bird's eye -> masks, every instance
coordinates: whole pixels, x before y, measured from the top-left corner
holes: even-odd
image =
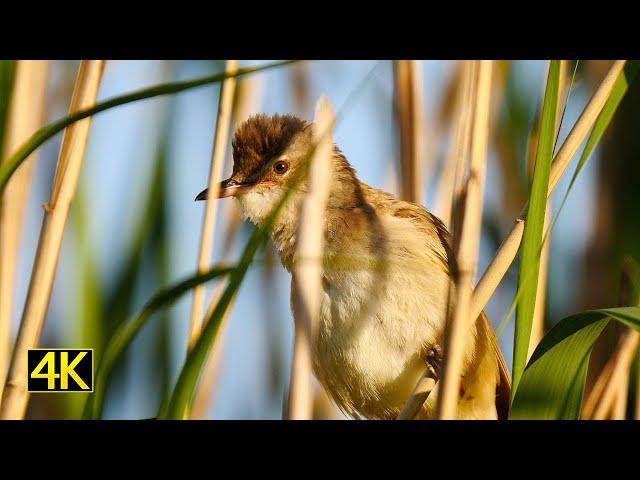
[[[276,173],[281,175],[285,173],[289,168],[289,164],[285,161],[279,161],[275,163],[273,168]]]

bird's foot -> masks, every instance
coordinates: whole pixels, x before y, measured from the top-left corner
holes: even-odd
[[[424,358],[425,362],[430,374],[437,380],[441,378],[441,371],[443,362],[442,353],[442,349],[439,345],[435,345],[427,348]]]

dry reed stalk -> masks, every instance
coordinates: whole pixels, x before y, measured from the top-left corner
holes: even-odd
[[[616,356],[617,348],[612,357],[605,365],[590,391],[582,406],[581,415],[581,419],[589,419],[592,417],[600,397],[601,398],[605,388],[610,381],[616,364]]]
[[[594,124],[612,90],[614,84],[625,64],[624,59],[615,62],[600,85],[587,104],[561,147],[555,155],[551,168],[548,196],[550,196],[568,165]],[[513,225],[511,231],[501,246],[474,289],[469,318],[472,323],[479,316],[516,256],[522,239],[524,228],[524,222],[523,218],[526,214],[526,205]]]
[[[402,180],[402,199],[421,204],[422,194],[422,166],[424,162],[425,142],[425,124],[422,97],[422,87],[419,61],[405,60],[395,60],[394,65],[394,93],[399,125]]]
[[[452,72],[449,81],[444,87],[439,104],[434,115],[434,129],[438,134],[448,130],[456,121],[460,106],[460,96],[463,89],[465,68],[470,61],[458,60],[456,61],[451,61],[451,67]]]
[[[452,145],[447,156],[442,174],[437,186],[436,199],[434,205],[434,213],[440,218],[447,228],[451,231],[453,207],[456,202],[460,200],[466,172],[473,107],[473,65],[471,61],[460,61],[459,66],[461,78],[457,81],[458,89],[456,96],[457,101],[455,117],[455,130]]]
[[[451,197],[448,208],[450,213],[445,217],[441,216],[441,220],[445,222],[450,231],[454,222],[459,222],[462,209],[460,203],[462,197],[468,162],[468,155],[473,114],[475,101],[474,90],[476,71],[473,61],[465,61],[463,85],[463,100],[460,105],[464,111],[457,118],[457,123],[456,133],[460,135],[456,140],[457,157],[453,161],[450,157],[446,163],[453,163],[455,175],[451,188]],[[397,419],[406,420],[415,418],[425,401],[435,388],[437,380],[433,377],[431,372],[427,369],[416,385],[403,409]],[[452,208],[458,206],[456,218],[454,219]],[[439,191],[446,191],[445,186]]]
[[[427,369],[416,385],[403,409],[397,417],[396,420],[411,420],[415,418],[421,409],[423,405],[431,393],[437,394],[437,380],[429,370]]]
[[[460,236],[460,249],[456,252],[457,268],[455,279],[456,290],[453,312],[447,324],[443,348],[444,358],[443,373],[441,389],[436,406],[436,414],[439,419],[455,419],[457,415],[464,349],[467,332],[468,316],[479,249],[482,218],[483,192],[486,167],[489,109],[491,98],[491,80],[493,61],[483,60],[476,63],[475,105],[472,132],[469,173],[466,183],[465,205]]]
[[[224,79],[221,85],[209,176],[208,190],[209,194],[206,202],[201,233],[197,267],[198,272],[204,273],[210,266],[213,245],[215,221],[218,203],[217,198],[224,157],[228,140],[236,81],[235,77]],[[197,286],[193,292],[193,298],[190,316],[188,342],[188,350],[190,351],[198,340],[202,326],[202,306],[204,299],[204,286]],[[235,72],[238,68],[238,60],[227,60],[225,72]]]
[[[27,296],[20,326],[5,387],[3,400],[0,410],[0,419],[20,419],[24,417],[29,397],[26,387],[27,371],[27,350],[37,347],[50,297],[66,221],[77,186],[91,124],[91,116],[70,126],[65,130],[56,171],[50,202],[44,206],[45,212]],[[81,62],[70,107],[70,113],[95,105],[105,61],[99,60]]]
[[[224,357],[224,348],[227,336],[227,322],[232,308],[228,308],[223,317],[219,329],[219,333],[214,342],[211,353],[204,367],[202,377],[195,394],[192,409],[189,415],[190,419],[204,419],[211,406],[211,400],[215,392],[221,368],[221,362]],[[236,86],[235,99],[232,115],[232,125],[237,127],[253,113],[259,112],[264,82],[261,76],[251,76],[239,79]],[[227,203],[227,207],[224,211],[225,219],[223,223],[226,227],[223,242],[222,263],[228,263],[231,248],[241,223],[241,214],[236,201]],[[223,291],[223,283],[217,284],[211,297],[205,318],[210,318]]]
[[[468,171],[468,159],[470,147],[473,117],[475,109],[475,85],[477,81],[477,70],[474,66],[473,61],[469,61],[467,67],[469,71],[467,80],[468,100],[467,108],[463,132],[462,147],[461,152],[457,161],[456,173],[451,211],[449,220],[450,230],[453,234],[453,246],[455,252],[458,248],[459,236],[455,232],[460,231],[464,208],[465,181]]]
[[[628,385],[629,370],[640,343],[640,335],[637,331],[628,329],[620,340],[612,356],[601,373],[583,407],[582,418],[597,420],[605,419],[614,407],[620,395],[623,395],[626,409],[626,397]]]
[[[334,121],[334,114],[327,98],[323,95],[317,103],[313,127],[313,138],[316,146],[308,171],[308,191],[301,205],[300,222],[298,227],[295,259],[292,275],[293,283],[292,307],[294,311],[295,325],[294,348],[289,391],[287,419],[311,419],[313,414],[313,404],[311,378],[311,343],[319,321],[320,306],[322,286],[322,258],[324,246],[324,218],[331,180],[331,158],[333,151],[333,139],[330,134]]]
[[[15,173],[6,187],[0,202],[0,404],[11,351],[11,335],[12,313],[16,262],[19,254],[19,242],[23,221],[23,216],[37,153],[33,153]],[[0,160],[5,159],[43,125],[45,117],[45,100],[49,66],[49,61],[21,60],[16,63],[15,81],[8,112],[3,150],[0,154]]]
[[[628,397],[629,380],[629,376],[626,375],[621,378],[621,382],[617,391],[615,400],[612,407],[610,419],[615,420],[625,420],[626,416],[627,401]]]

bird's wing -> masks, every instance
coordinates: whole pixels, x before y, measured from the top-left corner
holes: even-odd
[[[432,249],[433,255],[447,272],[455,271],[450,235],[444,224],[437,217],[418,205],[410,204],[413,208],[400,208],[393,212],[395,216],[409,217],[419,228],[424,229],[426,234],[433,238],[437,237],[441,242]],[[506,419],[508,415],[510,399],[511,385],[510,373],[488,318],[483,310],[479,319],[481,326],[486,332],[497,361],[499,372],[499,382],[496,389],[496,407],[499,419]]]
[[[392,196],[380,190],[361,184],[370,200],[375,199],[376,205],[388,210],[393,216],[407,218],[420,230],[424,232],[428,238],[437,238],[440,242],[429,242],[427,246],[431,257],[448,273],[455,272],[455,263],[452,250],[451,237],[446,227],[441,220],[421,206],[413,203],[394,199]],[[499,381],[496,391],[496,407],[499,419],[506,419],[508,414],[511,386],[510,374],[491,325],[486,314],[482,312],[479,319],[481,326],[486,332],[497,361],[499,372]]]

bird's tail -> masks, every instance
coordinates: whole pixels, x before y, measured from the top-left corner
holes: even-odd
[[[508,415],[511,383],[510,376],[492,328],[486,315],[483,311],[476,323],[474,358],[470,367],[465,373],[462,382],[462,389],[458,412],[458,419],[506,419]]]

